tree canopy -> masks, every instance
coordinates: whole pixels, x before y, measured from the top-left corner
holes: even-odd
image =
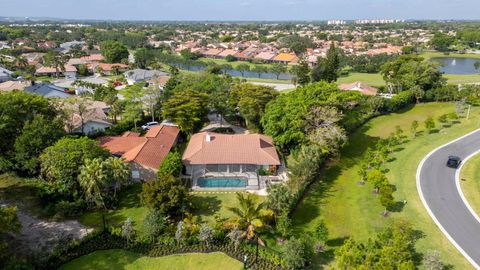
[[[106,62],[111,63],[116,63],[120,62],[124,59],[128,59],[128,55],[129,55],[127,47],[125,45],[118,41],[112,40],[107,40],[103,42],[100,45],[101,52],[104,57]]]
[[[41,174],[56,190],[65,196],[72,198],[76,198],[79,194],[79,187],[77,179],[81,168],[85,164],[86,160],[91,160],[97,158],[105,159],[109,157],[110,153],[99,146],[97,141],[90,139],[86,137],[76,138],[65,137],[56,142],[55,144],[45,149],[40,157],[41,167]]]
[[[381,73],[384,79],[390,86],[392,91],[396,93],[403,91],[412,89],[417,86],[424,91],[427,91],[438,88],[444,85],[446,81],[442,76],[442,73],[437,69],[438,64],[430,61],[424,61],[423,58],[416,55],[402,55],[393,60],[388,62],[382,66]]]
[[[260,121],[265,111],[266,106],[270,101],[275,99],[278,95],[278,92],[271,87],[246,83],[241,84],[237,84],[232,87],[230,101],[230,106],[238,109],[241,114],[245,119],[248,127],[255,130],[261,130]]]

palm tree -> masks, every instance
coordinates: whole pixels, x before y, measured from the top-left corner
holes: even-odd
[[[257,200],[255,195],[249,193],[245,195],[244,193],[237,193],[238,207],[229,207],[228,209],[236,215],[235,220],[241,228],[245,230],[244,233],[249,241],[255,237],[255,229],[263,227],[265,225],[264,221],[266,217],[272,214],[270,210],[265,210],[263,203],[257,204]]]
[[[89,201],[93,202],[96,206],[105,210],[106,208],[103,196],[104,193],[102,192],[107,182],[108,178],[103,169],[102,168],[102,160],[98,158],[90,160],[86,160],[84,165],[81,167],[79,176],[78,177],[78,181],[85,194],[85,198]]]
[[[130,172],[128,166],[123,159],[112,157],[107,158],[102,164],[104,168],[108,173],[109,177],[108,181],[113,184],[114,192],[114,198],[116,198],[117,191],[123,186],[127,185],[129,180]]]

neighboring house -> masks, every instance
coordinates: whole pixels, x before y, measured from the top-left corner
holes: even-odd
[[[103,55],[99,54],[90,54],[92,55],[84,56],[80,57],[81,60],[88,62],[100,62],[104,60],[104,59]]]
[[[224,49],[220,49],[212,48],[213,49],[209,49],[203,53],[204,58],[205,57],[212,58],[219,58],[219,56],[218,56],[223,50]]]
[[[24,88],[30,86],[32,82],[28,81],[5,81],[7,82],[0,83],[0,91],[5,91],[20,90],[24,90]]]
[[[77,104],[65,103],[64,102],[63,107],[67,113],[67,118],[65,122],[65,128],[67,132],[71,133],[84,134],[89,135],[104,131],[112,125],[108,120],[107,114],[110,110],[110,106],[108,106],[105,102],[97,101],[86,101],[81,105]],[[79,111],[79,106],[83,106],[81,114]]]
[[[76,76],[77,70],[74,66],[68,65],[64,65],[64,70],[60,69],[58,71],[59,74],[64,74],[65,78],[72,79],[76,79]],[[42,76],[53,76],[57,74],[57,70],[53,67],[49,67],[43,66],[36,70],[35,74]]]
[[[0,66],[0,82],[2,82],[7,81],[12,79],[12,76],[13,72],[7,69]]]
[[[343,84],[339,85],[339,87],[341,90],[348,91],[358,91],[366,95],[377,95],[378,91],[378,89],[370,86],[368,84],[361,82],[355,82],[353,83],[347,84]]]
[[[117,63],[99,63],[95,62],[88,64],[89,71],[90,69],[92,73],[97,73],[98,69],[101,69],[101,73],[109,75],[113,75],[112,74],[115,68],[118,72],[123,72],[128,69],[129,66],[125,64]]]
[[[186,168],[186,173],[192,180],[192,184],[194,188],[208,187],[225,188],[231,187],[228,182],[230,180],[234,181],[234,188],[258,189],[264,185],[259,179],[259,170],[265,170],[275,174],[281,163],[271,137],[259,134],[242,134],[230,135],[207,132],[202,132],[193,135],[183,155],[182,160]]]
[[[39,84],[34,84],[24,89],[27,93],[28,92],[36,94],[41,95],[47,98],[67,98],[73,96],[67,93],[66,93],[64,88],[59,87],[49,83],[41,83]]]
[[[83,41],[69,41],[71,42],[66,42],[59,45],[58,51],[60,51],[66,53],[70,51],[73,47],[82,47],[87,43]]]
[[[230,55],[233,56],[238,52],[238,51],[230,49],[227,49],[218,54],[218,57],[223,58],[225,58]]]
[[[152,78],[161,76],[165,76],[169,75],[161,71],[155,70],[133,69],[135,70],[130,70],[124,73],[126,79],[128,84],[132,85],[138,82],[151,80]]]
[[[160,90],[163,90],[170,78],[170,76],[159,76],[152,78],[149,82],[149,84],[152,84],[158,86]]]
[[[121,157],[130,163],[132,178],[138,180],[144,180],[155,179],[158,169],[166,156],[177,141],[180,129],[176,125],[163,124],[153,127],[141,138],[139,133],[131,132],[127,132],[120,136],[111,136],[99,138],[100,145],[111,152],[114,156]]]
[[[272,59],[272,61],[285,64],[293,64],[298,63],[298,57],[293,53],[280,53]]]
[[[264,52],[261,52],[255,56],[255,59],[259,59],[263,61],[267,62],[271,61],[275,56],[276,58],[276,53],[268,51]]]

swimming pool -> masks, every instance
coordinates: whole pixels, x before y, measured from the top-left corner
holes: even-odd
[[[196,180],[199,187],[206,188],[245,188],[247,185],[247,181],[246,179],[238,178],[200,178]]]

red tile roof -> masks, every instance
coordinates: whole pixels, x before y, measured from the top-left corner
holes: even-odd
[[[266,165],[280,165],[280,161],[271,137],[259,134],[247,134],[229,135],[207,132],[203,132],[193,135],[182,158],[183,162],[188,165],[197,164],[243,164]]]
[[[113,154],[120,155],[128,161],[134,162],[146,167],[157,170],[165,157],[175,143],[180,130],[177,126],[165,125],[160,125],[151,128],[144,137],[139,137],[139,133],[127,132],[120,136],[99,137],[100,145],[111,152]]]

